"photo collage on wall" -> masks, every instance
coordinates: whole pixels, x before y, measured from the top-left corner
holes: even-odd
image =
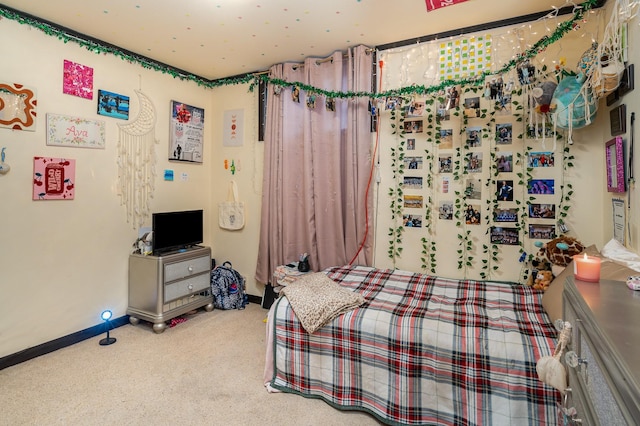
[[[403,226],[417,228],[422,226],[425,208],[433,208],[435,224],[460,221],[473,229],[487,229],[492,244],[521,245],[523,237],[542,240],[555,238],[557,215],[557,174],[561,172],[554,169],[559,154],[540,145],[537,133],[530,134],[522,104],[524,96],[518,89],[525,84],[534,84],[536,76],[535,67],[529,63],[526,69],[517,69],[508,75],[490,75],[486,77],[484,87],[474,91],[460,86],[446,87],[430,99],[418,99],[405,106],[405,119],[402,127],[405,138],[403,213]],[[402,100],[387,99],[387,109],[396,108]],[[428,187],[426,177],[430,170],[433,174]],[[531,178],[523,182],[521,176],[525,174]],[[433,125],[427,114],[434,114]],[[556,135],[545,135],[552,139]]]

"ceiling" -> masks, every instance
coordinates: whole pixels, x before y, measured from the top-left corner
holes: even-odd
[[[455,5],[428,12],[424,0],[232,0],[32,0],[3,0],[0,4],[154,60],[204,78],[213,80],[267,69],[275,63],[301,61],[306,57],[324,57],[335,51],[362,44],[373,47],[483,24],[574,5],[574,3],[554,0],[471,0]]]

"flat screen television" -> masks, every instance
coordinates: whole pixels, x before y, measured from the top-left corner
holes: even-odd
[[[188,248],[203,242],[203,210],[192,210],[188,211],[162,212],[152,214],[153,248],[153,254],[158,255],[169,252]]]

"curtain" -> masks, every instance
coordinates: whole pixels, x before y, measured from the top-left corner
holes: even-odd
[[[333,108],[327,107],[328,99],[323,95],[306,92],[294,85],[298,82],[333,92],[343,91],[372,91],[372,56],[366,46],[357,46],[346,53],[336,52],[327,59],[307,58],[303,64],[277,64],[270,69],[270,77],[292,82],[291,87],[270,86],[268,93],[260,238],[256,274],[256,281],[267,283],[276,267],[297,260],[302,253],[308,253],[312,271],[350,263],[370,265],[372,256],[372,193],[367,190],[370,179],[372,162],[372,139],[370,129],[369,98],[334,99]]]

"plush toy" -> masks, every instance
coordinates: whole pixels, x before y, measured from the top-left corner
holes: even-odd
[[[526,285],[532,287],[533,287],[537,278],[539,272],[544,271],[551,271],[552,267],[548,260],[535,257],[531,262],[531,272],[528,277]]]
[[[576,129],[584,127],[591,123],[595,117],[597,112],[597,98],[594,97],[592,90],[583,89],[588,76],[582,72],[577,75],[569,75],[563,78],[555,89],[551,103],[556,105],[556,126],[562,129]]]
[[[540,249],[537,255],[538,259],[545,259],[553,265],[556,265],[564,268],[571,262],[574,255],[581,253],[585,249],[584,245],[575,238],[563,235],[549,241],[545,244],[538,242],[534,245]]]
[[[533,284],[532,288],[539,290],[546,291],[549,287],[554,278],[553,273],[549,270],[541,270],[538,271]]]

